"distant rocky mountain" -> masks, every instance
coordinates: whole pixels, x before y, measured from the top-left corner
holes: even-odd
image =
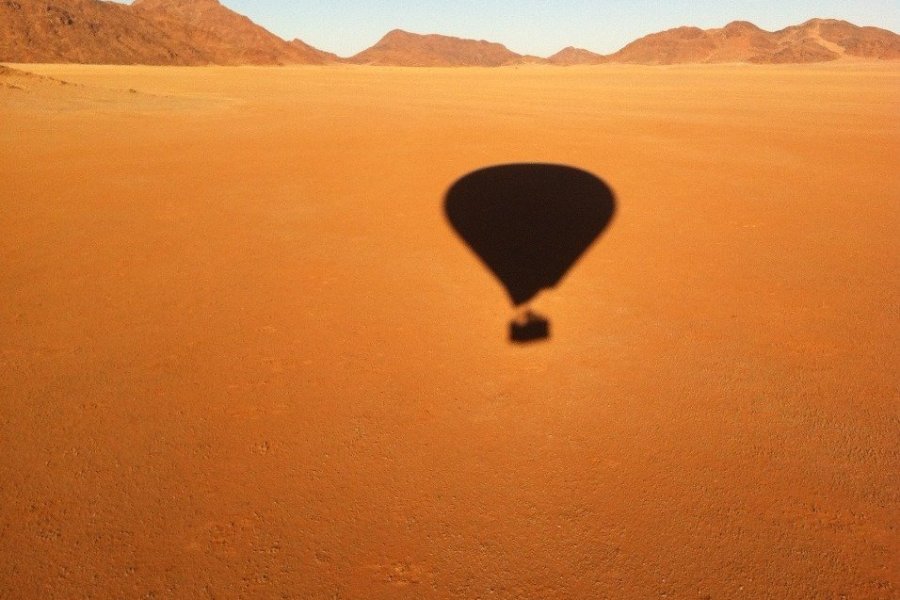
[[[335,56],[315,49],[298,40],[287,42],[223,6],[216,0],[136,0],[132,6],[96,0],[0,0],[0,62],[53,62],[178,65],[224,64],[320,64],[337,60]]]
[[[787,38],[793,37],[812,41],[836,53],[840,57],[864,59],[889,60],[900,59],[900,36],[891,31],[875,27],[860,27],[845,21],[829,19],[814,19],[801,25],[787,28],[779,32]]]
[[[608,61],[607,57],[587,50],[570,46],[551,56],[546,60],[551,64],[563,66],[579,65],[589,65],[600,64]]]
[[[693,27],[682,27],[652,34],[634,41],[607,58],[608,62],[642,64],[706,63],[742,62],[766,64],[823,62],[846,58],[880,60],[900,58],[900,36],[890,31],[873,27],[859,27],[844,21],[813,19],[803,24],[774,32],[765,31],[751,23],[738,21],[717,29],[704,30]]]
[[[359,64],[393,66],[477,66],[490,67],[517,64],[534,61],[534,57],[525,57],[511,51],[501,44],[484,41],[479,41],[433,34],[425,35],[412,33],[397,29],[390,32],[372,47],[348,59],[348,62]]]

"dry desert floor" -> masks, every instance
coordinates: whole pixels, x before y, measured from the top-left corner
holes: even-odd
[[[136,598],[461,599],[888,599],[900,596],[900,251],[900,64],[876,65],[400,69],[356,67],[194,68],[10,65],[33,74],[0,74],[0,595],[4,599]],[[610,226],[556,288],[541,293],[534,307],[553,321],[550,341],[511,346],[506,328],[513,311],[503,289],[449,227],[441,205],[452,183],[476,169],[506,163],[556,163],[593,172],[613,189],[619,210]]]

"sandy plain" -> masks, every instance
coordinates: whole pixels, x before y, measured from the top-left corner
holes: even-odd
[[[172,68],[30,65],[18,67],[68,84],[31,77],[0,89],[0,598],[896,598],[900,591],[898,398],[900,69],[897,65],[836,64],[804,67],[725,66],[456,69],[324,68]],[[445,223],[440,204],[453,181],[481,167],[512,162],[549,162],[575,166],[600,176],[615,192],[619,210],[613,223],[558,287],[540,296],[535,306],[553,320],[552,341],[510,346],[505,330],[512,311],[502,289]]]

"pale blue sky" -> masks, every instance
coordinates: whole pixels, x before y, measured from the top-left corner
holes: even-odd
[[[748,20],[767,30],[775,30],[816,17],[845,19],[858,25],[873,25],[900,32],[900,0],[747,0],[739,2],[724,0],[219,0],[226,6],[245,15],[284,39],[299,38],[315,47],[345,56],[354,54],[370,46],[391,29],[399,28],[418,33],[435,33],[500,42],[515,52],[547,56],[570,44],[604,54],[613,52],[642,35],[682,25],[693,25],[705,28],[720,27],[733,20]]]

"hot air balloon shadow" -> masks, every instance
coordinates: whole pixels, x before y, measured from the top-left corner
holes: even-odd
[[[550,335],[550,320],[533,312],[528,305],[541,290],[555,287],[576,262],[608,226],[615,212],[614,192],[600,179],[584,170],[557,164],[506,164],[477,170],[459,179],[447,192],[444,207],[447,219],[458,234],[504,286],[517,313],[509,327],[509,340],[515,344],[549,339]]]

